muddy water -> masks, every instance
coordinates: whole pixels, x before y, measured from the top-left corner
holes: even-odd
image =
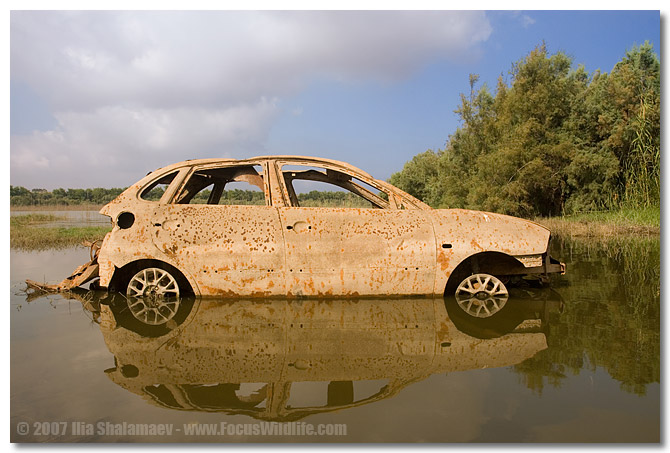
[[[468,315],[455,300],[431,299],[311,301],[228,301],[184,300],[182,317],[163,328],[147,328],[133,321],[119,299],[92,293],[34,298],[22,293],[24,278],[57,282],[89,257],[86,249],[44,252],[11,252],[11,440],[17,442],[244,442],[660,442],[660,239],[637,238],[597,243],[574,241],[555,242],[553,254],[568,263],[568,275],[557,279],[550,290],[523,289],[513,293],[498,313],[486,319]],[[322,435],[305,435],[310,428],[326,430]],[[345,428],[346,435],[331,434]]]

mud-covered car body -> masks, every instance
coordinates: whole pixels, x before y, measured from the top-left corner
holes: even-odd
[[[395,187],[345,163],[326,159],[290,156],[269,156],[243,160],[223,159],[203,159],[180,162],[154,171],[129,188],[99,212],[112,218],[113,228],[104,239],[98,258],[100,287],[125,291],[131,277],[144,268],[163,269],[173,275],[182,292],[203,296],[320,297],[390,295],[419,295],[452,293],[464,277],[473,274],[493,275],[506,280],[526,276],[546,277],[548,273],[564,271],[564,266],[548,256],[550,232],[536,223],[505,215],[458,209],[434,209]],[[344,194],[345,207],[303,206],[296,185],[322,183]],[[252,199],[241,199],[250,192],[230,189],[238,185],[256,192]],[[347,207],[352,198],[356,200],[355,207]]]

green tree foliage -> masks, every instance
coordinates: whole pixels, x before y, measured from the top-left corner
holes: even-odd
[[[426,152],[416,156],[398,173],[392,175],[390,182],[435,207],[460,207],[486,210],[524,216],[561,214],[569,212],[614,208],[624,205],[658,205],[660,197],[660,63],[649,43],[630,49],[609,75],[596,72],[590,76],[581,66],[573,70],[571,58],[560,52],[550,56],[543,43],[511,67],[509,85],[500,77],[493,95],[485,84],[477,90],[478,75],[470,75],[470,95],[461,95],[461,102],[455,111],[461,119],[461,125],[449,139],[444,150]]]
[[[389,182],[398,187],[402,187],[406,188],[408,193],[426,202],[431,205],[439,204],[440,190],[435,190],[440,187],[438,178],[440,174],[438,170],[439,160],[439,156],[431,150],[425,152],[416,156],[404,166],[403,171],[393,174]]]

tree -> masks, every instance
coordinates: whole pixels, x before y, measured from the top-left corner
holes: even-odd
[[[593,134],[594,146],[617,159],[619,167],[616,179],[616,190],[619,202],[636,205],[641,204],[647,206],[658,204],[660,197],[660,63],[650,44],[646,41],[644,45],[631,48],[620,62],[616,64],[611,73],[594,79],[585,98],[589,122],[598,126]]]
[[[470,74],[470,95],[461,95],[461,102],[456,111],[462,124],[449,138],[444,150],[425,152],[414,157],[400,172],[393,175],[390,181],[434,207],[461,207],[486,210],[524,216],[553,215],[569,212],[617,207],[623,203],[658,204],[660,197],[660,64],[650,45],[646,43],[630,50],[608,75],[597,70],[591,77],[581,65],[573,70],[571,58],[560,52],[549,56],[545,44],[540,45],[512,66],[509,86],[500,76],[494,95],[484,85],[477,90],[478,75]]]
[[[438,200],[433,198],[437,195],[432,193],[439,183],[435,180],[439,177],[438,168],[439,155],[430,150],[416,156],[410,161],[405,164],[402,171],[391,175],[390,183],[412,195],[431,204],[435,204]]]

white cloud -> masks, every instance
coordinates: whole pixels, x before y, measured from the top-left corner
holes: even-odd
[[[521,21],[524,28],[528,28],[531,25],[535,24],[536,20],[531,17],[527,15],[523,14],[521,18]]]
[[[527,28],[532,25],[536,23],[536,20],[530,16],[526,14],[524,14],[520,11],[512,11],[511,16],[519,21],[524,28]]]
[[[27,84],[48,103],[59,125],[55,130],[12,137],[11,150],[12,179],[23,185],[31,173],[37,181],[57,181],[50,175],[40,173],[40,167],[67,172],[73,161],[94,171],[100,164],[113,172],[123,171],[130,156],[145,170],[159,154],[162,160],[178,160],[236,149],[236,157],[259,152],[278,112],[278,100],[297,92],[315,77],[355,80],[399,81],[433,60],[471,59],[478,43],[488,39],[492,28],[482,12],[73,12],[25,11],[11,13],[11,79]],[[30,173],[30,163],[41,165]]]
[[[128,184],[145,172],[167,164],[195,157],[225,157],[233,150],[247,156],[259,153],[277,109],[275,102],[262,99],[255,104],[240,104],[224,109],[209,109],[185,107],[168,109],[144,108],[133,109],[121,106],[104,107],[91,112],[62,112],[55,115],[59,126],[52,131],[36,131],[29,135],[11,137],[11,163],[13,175],[20,179],[42,173],[60,178],[49,178],[58,186],[78,182],[83,185],[108,187]]]

